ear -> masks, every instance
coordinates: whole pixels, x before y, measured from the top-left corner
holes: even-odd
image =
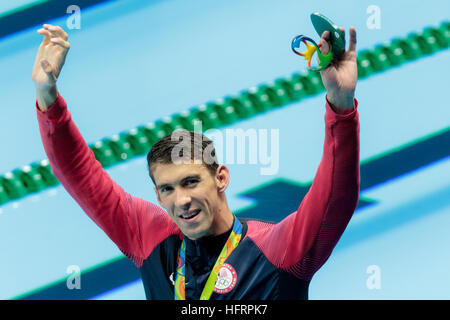
[[[215,178],[217,187],[218,188],[218,192],[224,192],[226,189],[229,183],[229,180],[230,176],[228,168],[224,165],[220,165],[217,169]]]

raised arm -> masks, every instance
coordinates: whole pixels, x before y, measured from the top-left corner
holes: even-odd
[[[37,93],[36,109],[42,141],[53,172],[64,187],[93,221],[113,240],[123,253],[139,266],[157,244],[170,234],[177,232],[173,222],[161,208],[154,204],[130,195],[114,182],[96,159],[92,151],[86,143],[72,119],[64,98],[58,93],[56,82],[63,66],[69,49],[68,36],[60,27],[47,25],[37,32],[45,36],[37,54],[33,70],[32,78],[35,84]]]
[[[65,62],[66,56],[70,48],[70,46],[67,33],[61,28],[57,26],[53,26],[45,23],[42,28],[37,31],[40,34],[44,36],[43,40],[39,48],[32,71],[32,79],[35,85],[36,89],[38,106],[40,110],[45,111],[55,102],[58,95],[56,83]]]
[[[264,226],[259,232],[255,232],[250,236],[275,266],[289,272],[299,278],[309,281],[313,275],[323,264],[328,258],[345,229],[357,205],[359,195],[360,177],[359,154],[359,123],[357,107],[357,102],[354,98],[357,76],[356,53],[356,30],[351,27],[349,49],[329,67],[321,72],[323,82],[327,90],[325,120],[325,138],[322,158],[310,189],[296,211],[277,224]],[[328,46],[325,41],[328,35],[326,31],[320,40],[323,44],[321,50],[325,55],[328,51]]]
[[[337,113],[344,114],[348,113],[355,108],[354,97],[357,79],[356,38],[356,30],[352,26],[350,29],[349,49],[345,51],[341,57],[335,57],[329,67],[320,72],[322,80],[327,92],[327,99]],[[329,46],[326,40],[330,36],[329,31],[325,31],[322,36],[321,41],[322,45],[321,50],[322,54],[327,54],[329,50]],[[343,33],[345,34],[345,30],[340,28]]]

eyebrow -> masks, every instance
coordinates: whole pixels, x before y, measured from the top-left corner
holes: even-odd
[[[188,180],[193,179],[201,180],[201,178],[199,174],[194,174],[196,175],[191,175],[183,178],[180,182],[182,184]],[[159,190],[165,187],[171,186],[171,184],[160,184],[162,185],[157,185],[157,189]]]

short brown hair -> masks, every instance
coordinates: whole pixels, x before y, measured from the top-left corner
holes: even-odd
[[[177,130],[172,133],[162,138],[155,143],[147,155],[147,160],[149,175],[155,185],[156,185],[152,171],[152,166],[156,164],[169,164],[174,163],[172,156],[173,151],[175,147],[180,147],[180,143],[184,143],[184,148],[180,149],[178,156],[183,159],[198,160],[205,166],[213,177],[214,177],[218,167],[218,163],[214,146],[211,140],[201,133],[184,130]],[[176,138],[181,136],[188,138],[189,142],[185,139],[181,142]],[[188,154],[184,154],[186,148],[190,148]],[[199,159],[198,155],[202,155],[201,159]],[[205,150],[207,151],[205,155]]]

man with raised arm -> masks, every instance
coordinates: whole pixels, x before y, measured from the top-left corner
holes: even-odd
[[[129,194],[113,181],[94,156],[72,119],[66,103],[57,88],[56,84],[70,47],[67,33],[60,27],[46,24],[38,31],[43,37],[34,66],[32,76],[37,92],[36,110],[43,144],[54,173],[64,187],[86,213],[140,270],[147,299],[307,299],[309,284],[315,272],[325,263],[349,222],[358,202],[360,181],[359,160],[359,124],[356,100],[354,96],[357,78],[356,48],[356,30],[350,27],[349,49],[320,74],[327,91],[325,105],[325,138],[322,158],[310,189],[295,211],[278,223],[236,217],[228,207],[225,194],[231,176],[226,166],[218,164],[210,140],[198,133],[184,132],[189,138],[189,146],[197,151],[179,154],[186,161],[174,162],[173,153],[179,142],[170,135],[157,142],[147,155],[149,172],[160,206]],[[321,37],[321,50],[325,55],[329,49],[326,39],[329,35],[327,31]],[[206,148],[214,161],[204,161],[203,156]]]

